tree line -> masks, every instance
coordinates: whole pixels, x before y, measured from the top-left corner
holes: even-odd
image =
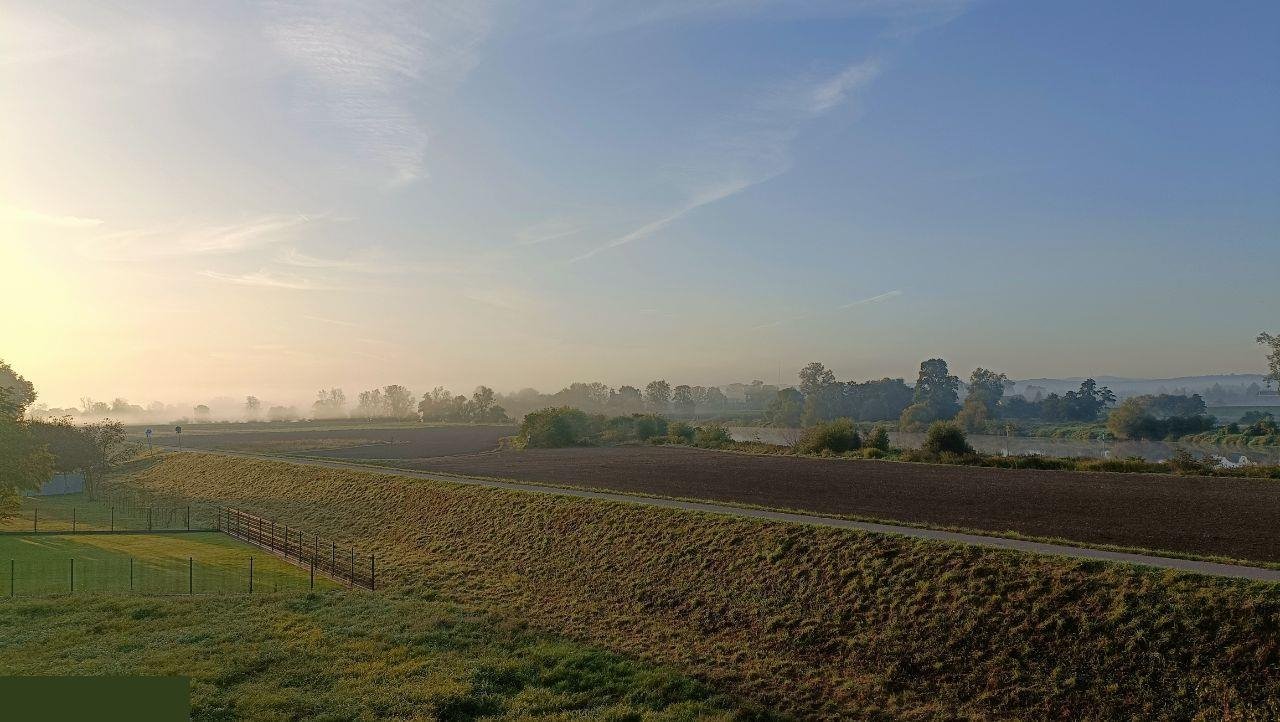
[[[831,370],[816,361],[799,370],[799,385],[778,390],[765,411],[765,422],[779,427],[809,427],[839,419],[867,422],[897,421],[899,431],[924,431],[938,421],[953,421],[964,431],[998,433],[1017,421],[1048,423],[1088,424],[1107,419],[1109,431],[1119,438],[1167,438],[1206,430],[1215,424],[1200,395],[1181,396],[1168,394],[1131,397],[1108,413],[1117,403],[1115,392],[1086,378],[1076,390],[1028,399],[1022,395],[1005,395],[1014,384],[1006,374],[979,367],[964,381],[952,374],[944,358],[923,360],[913,387],[900,378],[863,381],[839,381]]]

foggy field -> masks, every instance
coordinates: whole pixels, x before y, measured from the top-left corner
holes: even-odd
[[[311,456],[356,459],[408,459],[481,452],[496,449],[501,438],[515,433],[516,427],[503,425],[487,426],[458,425],[450,426],[359,424],[341,422],[314,424],[302,429],[294,428],[302,424],[282,424],[272,430],[224,430],[226,425],[205,425],[192,432],[184,428],[181,441],[183,448],[286,453],[305,453]],[[170,427],[166,433],[153,433],[153,442],[158,445],[176,446],[177,440]],[[132,436],[135,441],[146,437]]]
[[[169,496],[236,504],[318,532],[359,537],[385,562],[387,591],[375,598],[447,600],[519,620],[519,624],[680,669],[710,685],[805,719],[1131,719],[1208,717],[1227,708],[1243,719],[1262,718],[1278,704],[1275,632],[1280,619],[1280,587],[1270,585],[869,533],[504,490],[264,460],[172,453],[120,483]],[[324,630],[351,629],[344,617],[332,617]],[[417,620],[410,616],[391,625],[389,633]]]
[[[533,482],[579,486],[634,493],[700,499],[997,532],[1009,532],[1091,543],[1280,563],[1280,484],[1266,480],[1001,469],[863,460],[839,460],[734,454],[673,447],[617,447],[511,451],[479,456],[400,463],[400,467]]]

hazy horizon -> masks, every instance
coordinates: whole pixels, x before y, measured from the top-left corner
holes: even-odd
[[[22,311],[0,316],[0,354],[54,407],[119,396],[141,403],[251,394],[298,403],[333,385],[351,392],[383,385],[557,389],[574,380],[637,384],[657,377],[702,386],[757,379],[787,385],[803,363],[820,359],[842,378],[913,377],[921,359],[944,357],[961,376],[980,365],[1020,378],[1108,375],[1154,378],[1265,370],[1257,333],[1275,330],[1280,295],[1273,264],[1280,218],[1280,72],[1271,31],[1280,19],[1277,4],[1031,5],[998,2],[552,3],[526,8],[486,2],[325,4],[1,3],[9,31],[1,42],[0,259]]]

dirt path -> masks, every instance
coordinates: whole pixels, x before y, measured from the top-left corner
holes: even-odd
[[[745,508],[716,504],[556,487],[543,485],[478,479],[420,471],[382,468],[356,463],[229,451],[189,450],[187,452],[251,458],[264,458],[298,465],[356,470],[393,476],[399,476],[527,492],[557,494],[566,496],[701,512],[899,535],[917,538],[970,544],[1035,553],[1093,559],[1211,575],[1280,583],[1280,570],[1096,549],[1049,543],[903,526],[862,522],[822,516]]]

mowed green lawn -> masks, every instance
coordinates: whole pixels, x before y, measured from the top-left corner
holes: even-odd
[[[249,559],[253,557],[253,585],[256,592],[310,588],[310,571],[295,567],[270,554],[217,532],[91,535],[0,535],[0,596],[12,593],[19,596],[99,592],[165,594],[247,593],[249,589]],[[335,582],[317,575],[316,589],[326,589],[338,586]]]

